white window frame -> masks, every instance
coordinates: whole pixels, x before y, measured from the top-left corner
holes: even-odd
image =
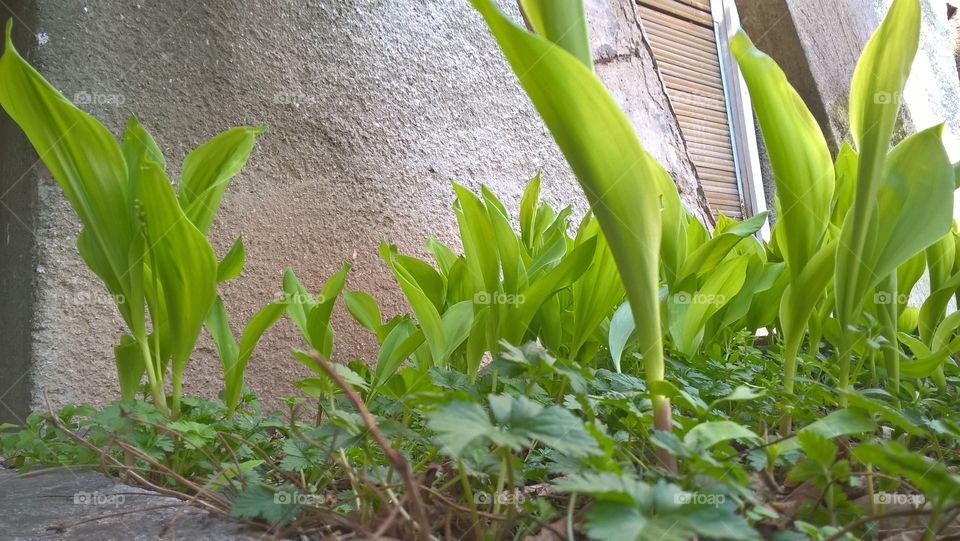
[[[746,84],[730,49],[730,41],[740,28],[740,19],[733,0],[711,0],[711,5],[721,76],[723,84],[737,179],[746,216],[752,216],[767,210],[752,107]],[[768,222],[760,232],[763,237],[769,239],[770,232]]]

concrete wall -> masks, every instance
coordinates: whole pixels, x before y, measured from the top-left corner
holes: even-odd
[[[844,140],[849,140],[848,102],[850,81],[857,61],[867,41],[881,21],[893,0],[739,0],[738,5],[741,12],[743,26],[760,48],[769,54],[780,64],[788,78],[804,99],[823,129],[829,142],[835,151]],[[946,0],[921,0],[923,23],[920,46],[903,99],[904,133],[945,122],[944,140],[953,160],[960,159],[960,88],[955,58],[955,37],[948,19],[948,8]]]
[[[346,259],[354,263],[347,287],[373,292],[388,316],[408,310],[386,266],[377,256],[377,243],[386,236],[405,251],[425,255],[422,246],[428,234],[456,244],[450,178],[474,188],[485,182],[514,210],[526,181],[539,169],[543,170],[545,196],[556,205],[571,203],[582,213],[585,205],[572,174],[478,16],[465,0],[447,2],[364,0],[325,2],[174,1],[154,2],[49,0],[9,4],[17,17],[16,40],[37,68],[67,96],[89,100],[85,107],[118,135],[130,114],[136,113],[166,154],[173,179],[186,153],[219,131],[240,124],[269,124],[247,167],[230,186],[211,234],[221,256],[238,234],[245,237],[249,262],[243,275],[222,290],[235,327],[278,294],[282,270],[290,264],[313,291]],[[5,237],[0,258],[0,335],[3,345],[0,419],[20,419],[28,407],[39,407],[43,388],[56,404],[74,401],[103,403],[118,396],[111,349],[124,327],[103,288],[83,265],[74,246],[80,225],[44,166],[29,168],[34,158],[18,129],[0,112],[0,179],[4,194],[0,218]],[[691,206],[703,201],[662,87],[637,28],[635,10],[629,0],[590,0],[591,27],[601,75],[627,110],[644,142],[675,176]],[[248,384],[265,400],[294,393],[291,381],[305,372],[287,352],[301,340],[286,320],[267,334],[248,368]],[[210,341],[205,336],[189,367],[185,392],[212,395],[220,388],[220,368]],[[334,319],[338,342],[335,359],[371,358],[376,343],[339,309]]]
[[[743,27],[754,39],[758,46],[776,60],[817,119],[832,149],[836,151],[843,141],[851,141],[848,116],[849,86],[857,61],[866,43],[886,13],[893,0],[741,0],[737,2],[741,12]],[[902,97],[901,126],[894,138],[944,122],[944,143],[953,161],[960,160],[960,80],[957,69],[955,22],[948,20],[948,3],[944,0],[921,0],[922,12],[921,41],[909,81]],[[911,300],[912,304],[919,305],[929,294],[929,281],[925,276],[915,287]],[[955,216],[960,217],[960,199],[955,205]],[[767,167],[765,177],[773,176]]]

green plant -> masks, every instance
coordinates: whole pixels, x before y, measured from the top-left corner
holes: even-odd
[[[663,346],[660,326],[659,277],[661,248],[668,255],[677,251],[680,203],[676,188],[666,172],[642,147],[630,123],[593,72],[590,48],[585,32],[569,33],[565,29],[586,27],[582,3],[565,4],[532,0],[520,3],[534,32],[528,32],[519,27],[488,0],[472,0],[473,5],[483,16],[520,82],[547,125],[576,175],[606,238],[621,276],[635,321],[643,322],[636,330],[643,358],[646,378],[651,384],[664,378]],[[668,431],[672,429],[670,402],[663,396],[653,395],[656,428]],[[675,460],[663,453],[664,466],[676,469]],[[661,214],[665,214],[667,227],[662,227]]]
[[[243,127],[225,131],[190,153],[184,161],[178,194],[164,172],[165,160],[153,137],[132,117],[120,143],[101,123],[69,102],[19,55],[11,42],[12,21],[7,21],[5,51],[0,59],[0,104],[24,131],[84,225],[76,243],[81,256],[110,292],[130,333],[123,335],[115,351],[122,398],[132,399],[145,372],[153,401],[159,410],[179,415],[184,371],[206,316],[217,296],[218,277],[226,279],[239,273],[234,250],[218,267],[215,253],[206,236],[229,180],[241,169],[262,129]],[[171,372],[172,398],[168,405],[164,385],[168,368]]]

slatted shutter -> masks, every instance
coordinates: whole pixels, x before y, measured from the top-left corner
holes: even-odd
[[[720,66],[710,0],[638,0],[640,16],[670,98],[678,118],[681,131],[687,143],[691,158],[695,165],[706,197],[713,209],[731,217],[742,219],[744,211],[732,141],[723,80]]]

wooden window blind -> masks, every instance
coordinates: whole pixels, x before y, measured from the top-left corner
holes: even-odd
[[[675,111],[692,160],[697,170],[705,196],[713,209],[733,218],[743,219],[744,205],[739,183],[719,57],[710,0],[638,0],[639,13],[656,61]]]

